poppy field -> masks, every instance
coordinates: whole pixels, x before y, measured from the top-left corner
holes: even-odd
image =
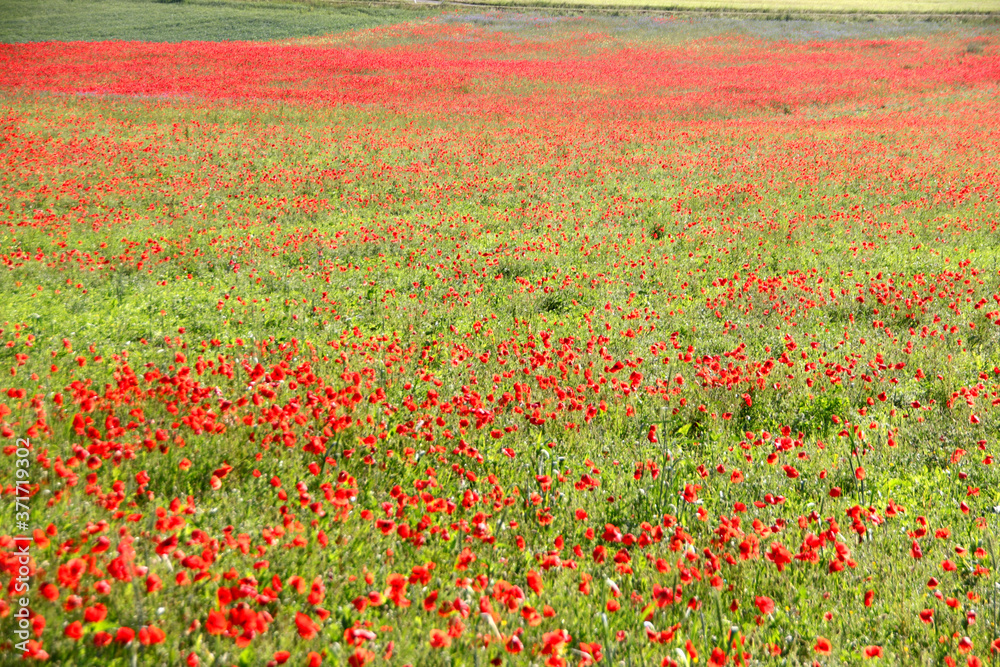
[[[49,42],[0,46],[0,432],[4,513],[0,529],[0,654],[5,665],[33,660],[61,665],[848,665],[992,665],[1000,662],[1000,474],[1000,41],[990,25],[756,25],[743,31],[653,18],[585,19],[459,14],[339,34],[270,42]]]

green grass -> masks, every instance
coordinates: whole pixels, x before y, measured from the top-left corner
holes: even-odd
[[[418,19],[440,11],[426,6],[362,5],[315,5],[299,3],[247,2],[220,0],[185,0],[181,2],[167,2],[152,0],[0,0],[0,42],[140,40],[157,42],[255,40],[270,40],[335,33]]]

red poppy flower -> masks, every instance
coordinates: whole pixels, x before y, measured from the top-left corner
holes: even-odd
[[[883,657],[884,653],[883,648],[880,646],[871,645],[864,648],[864,654],[867,659],[879,658]]]
[[[685,645],[685,650],[689,657],[690,661],[696,662],[698,658],[698,653],[694,646],[690,640],[686,640]]]
[[[139,639],[141,644],[146,646],[159,644],[164,642],[166,638],[164,631],[154,626],[143,626],[139,632]]]
[[[205,628],[208,633],[214,635],[219,635],[224,633],[227,631],[229,623],[225,615],[212,609],[208,614],[208,618],[205,624]]]
[[[774,563],[780,573],[782,572],[785,566],[792,562],[792,555],[788,549],[779,542],[771,542],[769,551],[766,555],[766,558]]]
[[[107,609],[105,605],[99,603],[89,607],[84,610],[84,618],[87,623],[97,623],[105,619],[107,615]]]
[[[378,657],[376,653],[362,647],[357,647],[352,653],[348,659],[348,663],[349,667],[362,667],[371,663]],[[319,655],[313,652],[309,656],[315,656],[319,661],[315,663],[317,666],[322,663]],[[309,665],[314,662],[310,657]]]
[[[60,594],[58,587],[51,583],[45,583],[40,587],[40,591],[45,598],[51,601],[58,599]]]
[[[307,615],[296,611],[295,622],[299,635],[304,639],[308,640],[316,637],[321,627]]]
[[[564,629],[560,629],[550,632],[544,633],[542,637],[543,646],[541,652],[544,655],[558,655],[562,652],[562,648],[572,640],[571,635]]]
[[[161,590],[163,586],[162,581],[156,574],[151,574],[147,576],[146,585],[147,593],[151,594]]]
[[[63,635],[75,641],[79,640],[82,636],[83,632],[81,621],[72,621],[64,630]]]
[[[432,629],[430,632],[430,647],[435,648],[442,649],[450,646],[452,642],[452,638],[448,634],[448,633],[439,629]]]
[[[537,594],[541,594],[543,590],[543,586],[541,577],[539,573],[531,569],[527,574],[527,585]]]

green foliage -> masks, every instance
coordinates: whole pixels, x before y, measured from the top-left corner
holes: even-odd
[[[157,42],[251,40],[274,40],[358,30],[380,25],[432,16],[440,11],[432,7],[407,5],[334,5],[276,1],[214,0],[0,0],[0,42],[137,40]]]

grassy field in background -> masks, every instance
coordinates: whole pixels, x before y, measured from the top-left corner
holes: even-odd
[[[335,33],[412,20],[438,13],[439,9],[421,5],[407,6],[390,4],[322,6],[301,3],[192,0],[171,3],[142,0],[0,0],[0,42],[140,40],[156,42],[254,40],[268,40]]]
[[[368,5],[318,1],[304,2],[237,0],[185,0],[181,2],[160,2],[153,0],[0,0],[0,43],[51,41],[86,41],[131,40],[160,42],[254,40],[259,41],[339,33],[440,15],[444,11],[464,11],[455,5],[373,3]],[[582,8],[685,10],[728,10],[758,13],[763,10],[784,18],[827,12],[892,13],[896,12],[935,13],[1000,13],[1000,0],[892,0],[874,3],[861,0],[501,0],[480,3],[472,0],[467,3],[498,7],[527,5],[548,10]]]

